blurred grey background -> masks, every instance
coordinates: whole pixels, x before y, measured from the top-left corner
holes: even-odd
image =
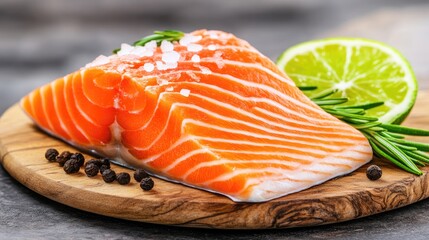
[[[248,41],[273,60],[277,58],[283,50],[297,43],[317,38],[339,36],[350,36],[371,38],[385,42],[397,48],[411,61],[422,88],[427,88],[429,79],[428,57],[429,53],[429,0],[323,0],[222,0],[206,1],[184,0],[6,0],[0,0],[0,114],[32,89],[53,80],[77,69],[101,54],[108,54],[123,42],[131,42],[156,30],[173,29],[188,31],[203,28],[229,31]]]

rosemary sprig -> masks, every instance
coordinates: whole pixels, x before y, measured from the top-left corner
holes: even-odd
[[[136,41],[131,45],[136,46],[143,46],[146,44],[151,41],[155,41],[159,47],[161,43],[164,40],[172,42],[177,41],[184,37],[185,34],[183,32],[175,30],[165,30],[163,31],[154,31],[154,34],[147,36]],[[112,50],[115,55],[119,50],[120,52],[120,48],[119,48]]]
[[[373,150],[375,155],[388,160],[400,168],[417,175],[421,175],[423,173],[417,166],[424,166],[429,163],[429,155],[425,153],[429,151],[429,144],[406,140],[404,135],[423,136],[429,136],[429,131],[425,130],[412,128],[391,124],[385,124],[378,121],[378,118],[365,116],[367,110],[382,105],[384,102],[376,102],[367,104],[350,106],[339,105],[347,102],[348,98],[335,98],[329,97],[337,91],[335,90],[327,90],[310,99],[314,102],[319,105],[322,109],[360,131],[368,140]],[[315,90],[318,87],[307,86],[305,87],[298,87],[303,91]]]

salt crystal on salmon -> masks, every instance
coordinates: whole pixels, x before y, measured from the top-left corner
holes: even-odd
[[[40,128],[74,146],[145,169],[155,176],[189,186],[224,195],[237,202],[263,202],[306,189],[355,170],[372,159],[372,151],[366,138],[357,130],[326,113],[303,94],[287,76],[278,69],[275,64],[245,41],[234,36],[220,31],[199,30],[185,35],[179,42],[169,43],[163,42],[159,47],[154,40],[139,48],[124,44],[118,54],[98,59],[75,72],[52,82],[35,90],[21,100],[21,107]]]

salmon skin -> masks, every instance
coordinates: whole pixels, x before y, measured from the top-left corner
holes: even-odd
[[[357,130],[326,113],[303,94],[288,77],[277,68],[275,64],[246,42],[227,32],[200,30],[185,35],[178,43],[163,42],[158,47],[155,42],[150,42],[143,47],[135,47],[124,44],[116,55],[99,57],[79,70],[35,90],[21,100],[21,107],[40,128],[74,146],[111,158],[119,160],[131,166],[144,168],[153,175],[189,186],[224,195],[237,202],[262,202],[303,190],[331,179],[354,171],[372,158],[372,151],[366,138]]]

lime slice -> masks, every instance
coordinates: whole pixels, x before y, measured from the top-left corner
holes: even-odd
[[[350,100],[345,104],[350,105],[363,104],[373,102],[383,101],[384,105],[368,110],[366,115],[378,117],[381,122],[399,124],[406,118],[415,103],[418,87],[413,71],[405,58],[396,50],[382,43],[370,40],[351,38],[333,38],[307,42],[291,47],[282,54],[277,61],[278,67],[294,80],[298,86],[318,86],[317,90],[304,92],[311,98],[322,91],[339,90],[333,97],[346,97]]]

